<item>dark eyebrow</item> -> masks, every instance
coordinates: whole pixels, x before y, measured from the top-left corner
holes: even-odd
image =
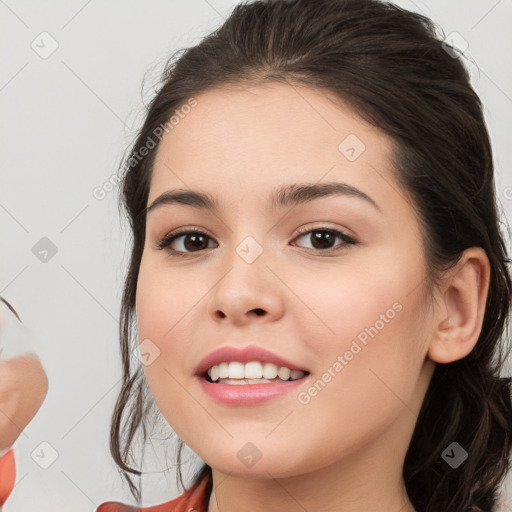
[[[177,204],[181,204],[191,206],[200,209],[219,211],[219,206],[217,200],[209,194],[195,191],[188,189],[176,189],[172,190],[169,190],[163,193],[154,200],[150,206],[146,208],[146,214],[148,214],[155,209],[164,205]]]
[[[320,198],[335,195],[339,195],[359,198],[370,204],[380,212],[381,210],[375,201],[369,196],[357,188],[347,184],[339,182],[326,182],[328,183],[299,184],[285,185],[277,188],[271,199],[271,206],[275,208],[301,204]],[[191,206],[195,208],[208,210],[219,211],[219,204],[217,200],[209,194],[186,189],[176,189],[166,191],[156,198],[146,210],[146,215],[162,205],[179,204]]]
[[[346,183],[336,182],[327,182],[325,183],[303,184],[296,184],[279,187],[276,191],[272,199],[272,205],[274,208],[305,203],[319,198],[336,195],[339,195],[359,198],[370,204],[380,212],[381,210],[375,201],[365,193],[359,189]]]

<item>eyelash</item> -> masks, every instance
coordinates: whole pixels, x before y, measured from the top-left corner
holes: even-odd
[[[336,248],[323,249],[309,249],[311,250],[329,254],[343,250],[347,246],[359,244],[357,240],[341,231],[336,229],[319,227],[311,229],[305,228],[300,229],[297,238],[305,234],[316,232],[326,232],[342,239],[344,243]],[[168,233],[158,242],[157,247],[159,249],[167,249],[171,256],[185,257],[194,254],[175,250],[167,247],[176,239],[183,235],[192,234],[200,234],[211,239],[211,237],[197,228],[187,228],[180,231]],[[202,252],[200,250],[195,252]]]

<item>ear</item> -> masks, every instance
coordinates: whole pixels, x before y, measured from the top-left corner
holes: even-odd
[[[463,358],[472,351],[478,340],[481,331],[485,310],[490,278],[490,263],[484,250],[479,247],[473,247],[466,250],[457,265],[449,274],[440,291],[441,297],[440,303],[434,318],[434,330],[427,355],[434,361],[440,363],[449,363]]]

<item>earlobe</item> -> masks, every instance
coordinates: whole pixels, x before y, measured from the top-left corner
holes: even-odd
[[[434,316],[433,331],[428,356],[434,361],[440,363],[449,363],[463,358],[471,352],[477,343],[481,331],[490,281],[490,265],[485,251],[479,247],[473,247],[466,250],[455,268],[450,271],[450,277],[444,281],[441,303],[437,316]]]

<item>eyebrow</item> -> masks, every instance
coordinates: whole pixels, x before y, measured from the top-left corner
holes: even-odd
[[[338,182],[326,182],[328,183],[299,184],[285,185],[277,188],[272,196],[270,204],[274,208],[284,207],[292,205],[302,204],[320,198],[337,195],[342,196],[359,198],[371,205],[381,213],[381,209],[373,199],[361,190],[349,184]],[[166,191],[159,195],[146,210],[146,215],[164,205],[178,204],[187,205],[195,208],[219,212],[219,202],[215,197],[209,194],[188,189],[175,189]]]

